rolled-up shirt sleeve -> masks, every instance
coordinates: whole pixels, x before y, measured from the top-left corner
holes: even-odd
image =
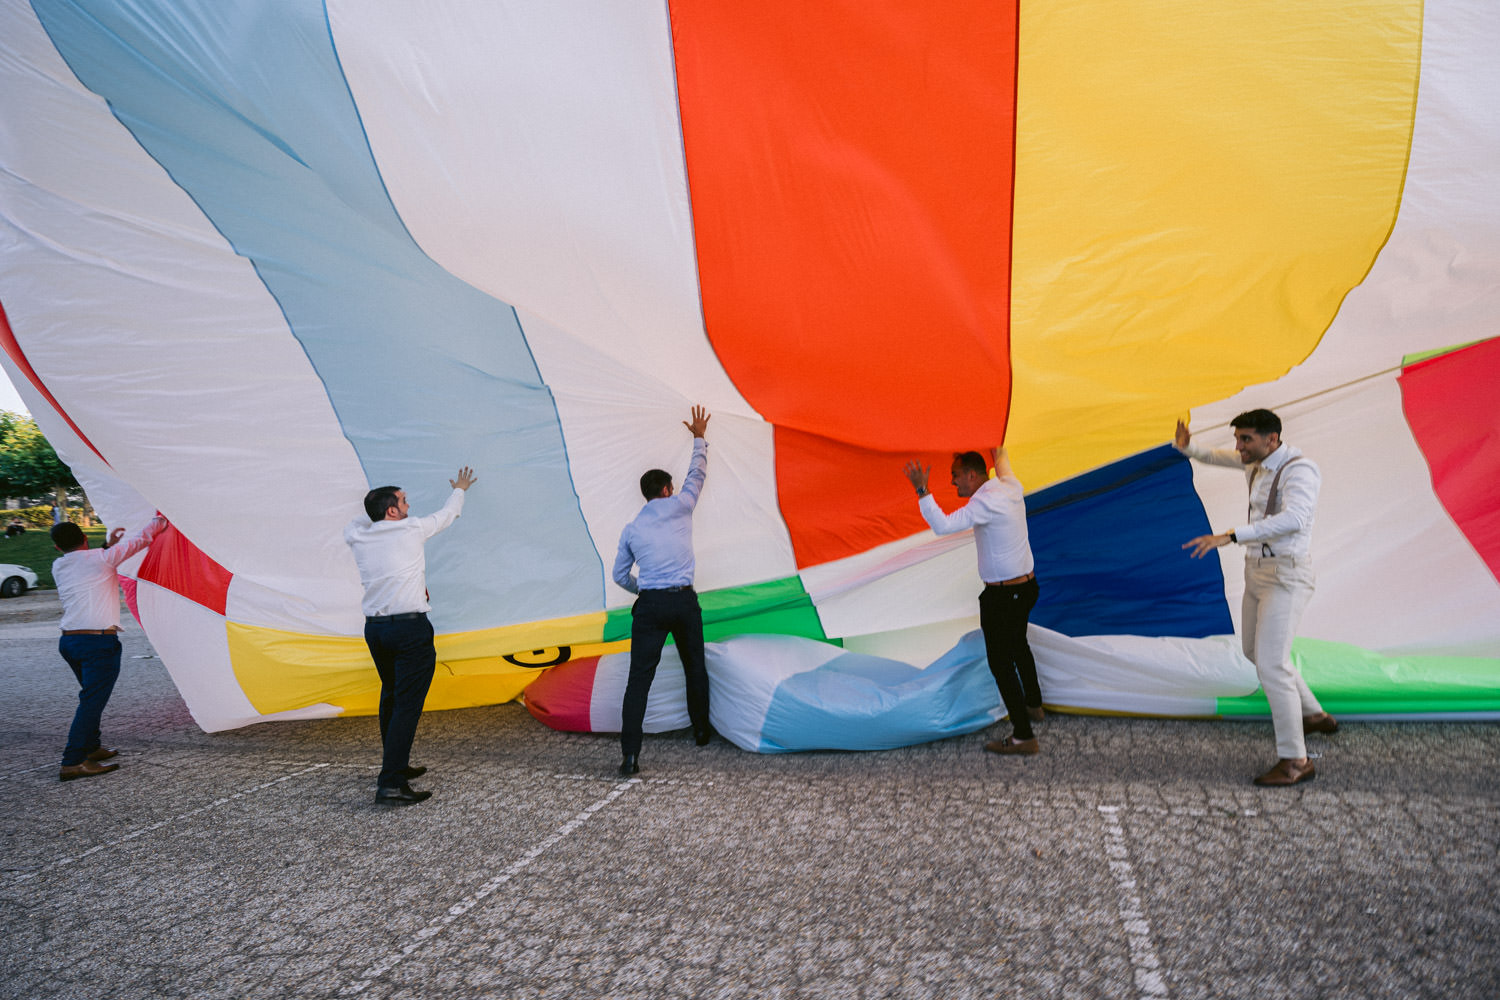
[[[1268,542],[1311,529],[1314,518],[1321,482],[1321,472],[1313,462],[1295,460],[1286,467],[1278,487],[1281,510],[1275,514],[1247,524],[1235,529],[1236,539],[1242,543]]]
[[[167,525],[166,519],[160,515],[156,515],[138,532],[103,550],[102,557],[111,566],[118,567],[134,554],[147,547],[150,543]]]
[[[932,531],[938,535],[953,534],[973,527],[988,520],[988,512],[981,505],[971,502],[949,514],[945,514],[933,496],[929,493],[920,498],[919,509]]]

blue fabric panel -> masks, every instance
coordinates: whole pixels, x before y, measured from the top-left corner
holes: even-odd
[[[404,486],[416,514],[431,513],[449,494],[448,480],[461,464],[472,465],[479,476],[460,522],[428,545],[428,579],[440,631],[458,631],[588,612],[603,607],[603,568],[573,490],[555,404],[537,369],[512,308],[460,281],[430,260],[413,241],[388,198],[335,52],[324,8],[313,0],[246,6],[227,0],[183,5],[166,0],[37,0],[33,7],[58,49],[84,85],[107,100],[114,113],[259,274],[309,357],[371,484]]]
[[[981,633],[973,632],[929,668],[921,670],[893,660],[849,652],[817,668],[785,679],[775,690],[765,716],[759,752],[774,753],[825,749],[856,750],[892,749],[981,730],[1004,715],[996,686],[988,669]]]
[[[1194,486],[1189,460],[1167,445],[1133,456],[1027,496],[1028,524],[1041,593],[1030,621],[1072,636],[1117,634],[1198,637],[1234,632],[1224,590],[1218,552],[1196,561],[1180,546],[1191,538],[1213,532]]]

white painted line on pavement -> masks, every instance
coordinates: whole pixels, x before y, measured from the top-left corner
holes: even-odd
[[[144,827],[139,828],[111,841],[96,845],[76,855],[57,859],[34,871],[15,876],[13,881],[19,882],[28,880],[58,867],[76,863],[103,850],[124,844],[143,835],[234,801],[245,798],[254,793],[327,766],[323,764],[315,764],[306,768],[215,800],[203,806]]]
[[[362,972],[363,978],[344,987],[340,992],[341,996],[357,995],[433,938],[528,866],[532,861],[573,832],[594,815],[633,787],[642,783],[640,779],[630,779],[616,784],[609,794],[591,804],[492,878],[413,935],[411,940],[400,950],[385,957]]]
[[[1105,822],[1105,849],[1111,873],[1114,877],[1119,895],[1119,909],[1121,921],[1129,941],[1130,959],[1135,975],[1135,982],[1140,998],[1154,1000],[1170,995],[1162,976],[1149,922],[1142,906],[1122,827],[1118,817],[1121,806],[1101,806],[1097,807]]]

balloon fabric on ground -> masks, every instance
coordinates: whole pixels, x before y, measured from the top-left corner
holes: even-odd
[[[1116,3],[811,6],[512,4],[227,0],[207,12],[178,0],[3,0],[0,106],[0,363],[107,523],[135,527],[159,509],[173,521],[136,570],[135,608],[198,723],[211,731],[272,719],[373,713],[379,685],[361,636],[358,575],[339,534],[370,486],[400,483],[418,514],[437,508],[458,465],[479,472],[462,519],[427,550],[439,665],[429,709],[514,699],[550,667],[622,655],[631,600],[607,575],[644,468],[685,472],[691,442],[680,421],[694,402],[713,412],[708,478],[694,527],[707,637],[766,675],[722,678],[722,698],[793,688],[829,733],[851,719],[870,745],[892,745],[860,699],[940,682],[943,656],[971,648],[979,583],[971,539],[927,533],[900,468],[908,457],[931,463],[944,509],[958,505],[944,474],[952,451],[1005,443],[1025,486],[1041,593],[1033,627],[1048,702],[1075,710],[1228,715],[1263,711],[1250,687],[1198,688],[1197,652],[1234,651],[1241,587],[1238,549],[1194,562],[1180,543],[1244,518],[1244,477],[1191,465],[1164,444],[1184,416],[1199,443],[1227,446],[1235,413],[1269,406],[1324,475],[1313,545],[1319,581],[1295,653],[1330,711],[1468,716],[1500,713],[1500,642],[1494,316],[1500,313],[1500,7],[1483,0],[1206,4]],[[848,666],[784,674],[731,651],[806,642]],[[990,707],[957,702],[924,735],[960,731]],[[759,750],[804,747],[808,738],[726,727]]]

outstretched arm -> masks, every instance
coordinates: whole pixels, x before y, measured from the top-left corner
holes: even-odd
[[[1010,462],[1007,449],[1003,445],[993,448],[994,468],[996,478],[1015,477]]]
[[[1190,555],[1194,558],[1201,558],[1214,549],[1227,545],[1234,541],[1229,533],[1197,536],[1181,546],[1184,549],[1192,549]]]

